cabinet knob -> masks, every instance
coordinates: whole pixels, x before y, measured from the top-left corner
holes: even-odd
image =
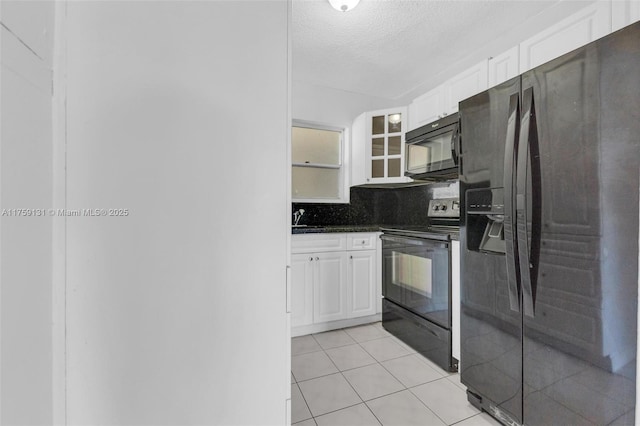
[[[350,255],[350,259],[353,259],[353,257],[354,256]]]
[[[365,245],[366,243],[365,239],[364,241],[363,239],[362,244]]]
[[[315,260],[318,261],[319,259],[319,257],[316,257]]]
[[[313,261],[313,257],[309,257],[311,258],[308,260]]]

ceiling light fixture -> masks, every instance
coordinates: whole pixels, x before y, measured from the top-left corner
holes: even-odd
[[[353,9],[356,7],[360,0],[328,0],[332,7],[337,10],[340,11],[345,12]]]

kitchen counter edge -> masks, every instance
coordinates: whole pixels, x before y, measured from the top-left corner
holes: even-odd
[[[292,227],[292,231],[291,231],[293,235],[299,234],[322,233],[343,233],[366,232],[380,232],[380,226],[374,225],[348,225],[332,226],[328,226],[320,226],[298,227]]]

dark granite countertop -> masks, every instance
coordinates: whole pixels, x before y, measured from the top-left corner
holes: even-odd
[[[364,232],[379,232],[380,226],[378,225],[328,225],[324,226],[308,226],[292,227],[292,234],[326,233],[341,233]]]
[[[308,226],[292,227],[292,235],[301,234],[324,233],[342,233],[365,232],[380,232],[380,228],[389,227],[391,225],[310,225]],[[452,240],[459,241],[459,233],[453,231],[450,235]],[[396,226],[398,228],[402,228],[402,226]]]

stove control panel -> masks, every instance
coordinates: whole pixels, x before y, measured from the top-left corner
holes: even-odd
[[[429,201],[428,216],[431,217],[454,218],[460,218],[460,203],[458,198],[447,198],[445,199],[434,199]]]

